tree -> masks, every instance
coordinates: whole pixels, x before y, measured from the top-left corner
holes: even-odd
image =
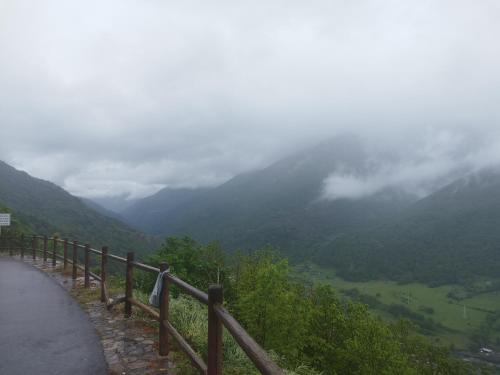
[[[305,351],[312,365],[316,368],[324,370],[326,374],[414,374],[415,372],[409,367],[406,355],[402,353],[398,344],[388,326],[370,315],[365,305],[354,303],[343,303],[336,296],[331,286],[320,284],[315,286],[310,297],[311,305],[307,344]]]
[[[214,242],[204,245],[200,244],[194,240],[186,236],[181,238],[175,237],[168,237],[159,249],[153,254],[145,258],[145,262],[157,267],[163,262],[167,262],[170,266],[170,272],[200,290],[207,291],[210,284],[223,283],[229,283],[226,279],[226,267],[223,253],[218,243]],[[156,279],[155,276],[148,273],[139,278],[139,287],[146,292],[150,292]],[[174,289],[174,295],[179,292]]]
[[[301,297],[301,287],[290,283],[289,278],[290,269],[287,260],[278,258],[270,248],[266,248],[240,260],[238,265],[239,271],[235,289],[236,298],[235,305],[236,315],[251,335],[265,348],[274,350],[284,356],[290,364],[297,362],[300,358],[306,335],[307,307],[306,301]]]

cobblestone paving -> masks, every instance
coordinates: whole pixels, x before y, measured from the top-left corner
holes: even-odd
[[[99,301],[94,300],[87,302],[81,298],[80,291],[83,291],[84,280],[82,276],[74,280],[69,276],[59,272],[63,266],[58,262],[54,269],[51,259],[46,262],[40,259],[34,260],[26,256],[23,261],[31,264],[41,270],[46,272],[71,294],[75,299],[79,300],[82,307],[88,314],[100,337],[108,367],[109,374],[116,375],[157,375],[162,374],[179,375],[171,361],[164,357],[160,357],[157,353],[158,344],[156,335],[157,331],[134,319],[126,319],[121,312],[122,308],[115,307],[115,310],[110,311]],[[99,281],[91,280],[91,290],[97,290],[100,286]]]

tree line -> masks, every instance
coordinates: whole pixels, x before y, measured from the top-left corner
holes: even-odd
[[[457,375],[475,373],[472,365],[454,357],[447,348],[436,346],[419,334],[413,325],[407,320],[400,320],[394,323],[384,321],[372,315],[365,304],[340,298],[331,285],[320,283],[304,283],[294,279],[289,262],[269,246],[250,253],[237,252],[231,255],[224,253],[216,242],[203,245],[188,237],[169,237],[159,249],[144,260],[148,263],[156,266],[165,261],[169,262],[173,274],[202,290],[206,290],[211,283],[223,283],[226,306],[257,342],[269,351],[276,353],[281,366],[294,369],[303,366],[309,369],[306,373],[330,375],[339,374],[450,374]],[[145,275],[138,283],[145,292],[150,291],[154,282],[152,275]],[[488,373],[486,369],[482,369],[482,374]],[[179,293],[174,289],[174,297]]]

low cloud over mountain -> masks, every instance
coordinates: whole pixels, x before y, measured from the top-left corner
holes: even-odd
[[[437,172],[453,172],[456,166],[454,154],[440,165],[419,155],[420,146],[433,141],[433,130],[453,137],[499,139],[500,65],[500,7],[493,1],[474,2],[458,0],[405,2],[373,0],[353,2],[315,0],[308,2],[274,0],[263,2],[223,1],[216,4],[199,1],[176,2],[121,0],[79,2],[7,0],[0,3],[0,160],[60,185],[75,194],[87,197],[127,196],[131,199],[149,195],[164,187],[175,188],[219,185],[237,174],[262,168],[285,156],[341,133],[361,134],[382,149],[397,149],[401,158],[388,164],[380,162],[370,176],[361,177],[348,171],[333,176],[326,183],[327,198],[367,195],[387,184],[402,184],[420,191],[420,180],[432,181]],[[415,142],[427,133],[432,138],[422,141]],[[467,152],[457,159],[468,159]],[[401,172],[412,167],[413,173]],[[331,191],[332,180],[337,190]]]
[[[372,150],[372,154],[365,167],[362,171],[354,171],[348,168],[335,171],[325,179],[322,197],[327,200],[346,199],[357,199],[373,195],[388,188],[397,188],[419,196],[423,197],[452,181],[469,173],[493,166],[500,165],[500,142],[495,138],[488,138],[488,133],[481,136],[469,132],[468,137],[450,132],[431,131],[414,139],[408,145],[402,138],[399,146],[385,144],[383,150],[379,147],[381,143],[377,144],[377,148]]]

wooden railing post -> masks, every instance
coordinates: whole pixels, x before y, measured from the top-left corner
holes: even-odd
[[[72,269],[72,279],[76,279],[77,277],[77,255],[78,243],[77,241],[73,241],[73,247],[72,262],[73,260]]]
[[[44,235],[43,250],[43,261],[46,262],[47,260],[47,237],[48,236]]]
[[[211,285],[208,290],[208,295],[178,278],[165,272],[168,268],[168,263],[160,263],[159,272],[164,273],[160,293],[159,313],[145,304],[133,298],[134,266],[144,271],[157,273],[159,269],[154,267],[134,261],[134,252],[127,253],[126,259],[108,253],[108,247],[102,247],[101,256],[101,301],[106,303],[108,308],[125,301],[125,317],[129,318],[132,314],[132,303],[159,321],[159,355],[164,356],[169,354],[171,336],[188,356],[195,367],[202,373],[206,375],[222,375],[223,369],[223,329],[224,325],[248,357],[262,374],[271,375],[281,375],[285,373],[269,357],[265,351],[254,341],[223,306],[223,289],[221,285]],[[208,306],[208,348],[207,363],[193,350],[188,342],[169,322],[169,292],[171,282],[185,292]],[[126,284],[125,297],[118,298],[108,305],[107,291],[106,286],[108,258],[116,259],[122,263],[126,262]],[[77,279],[78,259],[78,247],[82,247],[85,251],[84,257],[85,267],[85,287],[90,288],[90,252],[100,253],[87,244],[83,247],[78,245],[78,241],[72,241],[73,247],[72,278]],[[7,236],[3,235],[0,239],[2,246],[6,244],[11,252],[16,250],[20,238],[21,257],[24,257],[24,234],[19,237]],[[36,260],[39,239],[44,239],[43,256],[45,262],[47,258],[47,236],[32,235],[32,242],[33,260]],[[53,265],[56,264],[58,238],[54,235],[52,254]],[[68,261],[68,239],[64,239],[64,267]]]
[[[222,375],[222,361],[223,357],[222,344],[222,339],[223,327],[222,323],[214,309],[214,305],[218,304],[222,305],[223,301],[223,288],[219,285],[210,285],[208,292],[208,347],[207,370],[207,375]]]
[[[25,243],[24,234],[21,234],[21,241],[20,239],[21,243],[19,244],[21,244],[20,248],[21,254],[21,259],[24,259],[24,252],[25,248],[24,247]]]
[[[36,255],[37,239],[35,235],[33,235],[32,240],[32,259],[35,260],[36,260]]]
[[[84,262],[85,262],[84,273],[84,284],[85,288],[89,288],[90,286],[90,245],[86,243],[85,247]]]
[[[108,248],[106,247],[102,247],[101,256],[101,302],[107,302],[106,298],[105,287],[107,272],[107,260]]]
[[[68,239],[66,239],[64,240],[63,257],[63,267],[65,271],[67,267],[67,261],[68,243]]]
[[[56,265],[56,259],[57,241],[57,236],[54,236],[53,239],[53,243],[52,260],[52,264],[54,268]]]
[[[133,265],[130,263],[134,261],[134,252],[127,252],[126,277],[126,282],[125,305],[125,317],[131,317],[132,307],[130,300],[133,298]]]
[[[159,353],[161,356],[165,356],[169,354],[169,340],[167,328],[165,327],[164,322],[168,321],[169,317],[169,283],[168,278],[164,274],[163,279],[162,288],[160,296],[160,315],[159,322],[160,320],[159,329]],[[165,272],[168,268],[168,263],[160,263],[160,272]]]

